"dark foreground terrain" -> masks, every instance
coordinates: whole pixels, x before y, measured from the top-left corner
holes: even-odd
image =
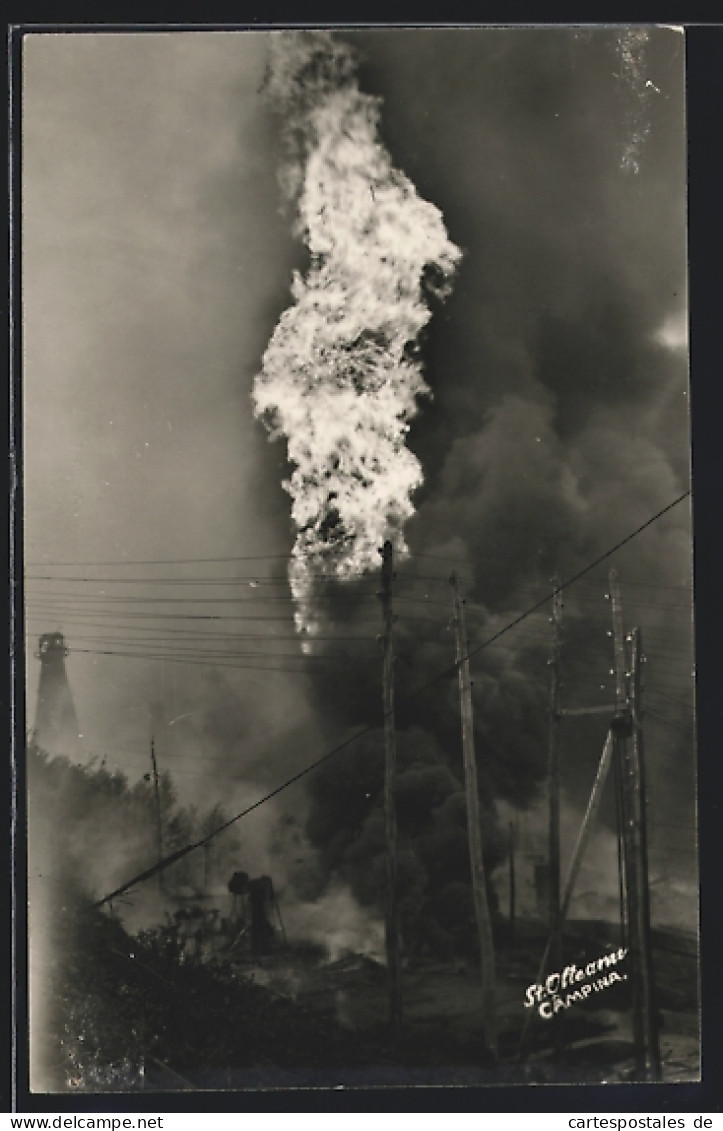
[[[530,1011],[524,1008],[525,988],[534,981],[545,940],[541,924],[519,923],[513,941],[501,926],[497,940],[497,996],[498,1060],[491,1059],[482,1039],[480,977],[473,961],[406,960],[402,973],[403,1025],[398,1040],[389,1032],[386,970],[372,959],[350,953],[331,963],[311,947],[288,947],[257,963],[244,956],[200,961],[183,954],[171,932],[160,930],[132,939],[116,918],[81,903],[57,917],[57,933],[41,974],[48,1000],[41,1032],[33,1033],[35,1091],[121,1091],[404,1083],[616,1082],[635,1079],[628,986],[616,984],[565,1010],[559,1022],[532,1017],[524,1053],[520,1052],[520,1037]],[[699,1078],[696,938],[669,929],[654,933],[654,961],[664,1081],[687,1081]],[[580,965],[620,945],[614,925],[580,920],[567,926],[563,959]]]
[[[540,1082],[621,1081],[635,1079],[629,990],[621,985],[605,989],[582,1004],[574,1004],[554,1021],[542,1021],[536,1013],[530,1020],[524,1047],[519,1043],[530,1012],[524,1005],[526,987],[536,980],[537,968],[546,940],[539,923],[520,924],[514,942],[499,932],[497,960],[497,1017],[499,1061],[487,1065],[481,1039],[482,996],[478,969],[475,963],[425,960],[407,962],[402,974],[404,1026],[397,1056],[407,1068],[426,1066],[432,1078],[452,1082],[531,1080]],[[372,1034],[384,1044],[384,1025],[388,1012],[388,988],[385,968],[367,957],[350,954],[332,963],[303,964],[297,956],[281,957],[253,974],[276,995],[292,1000],[363,1040]],[[667,1082],[699,1079],[699,1018],[697,1000],[697,941],[694,935],[672,930],[654,932],[654,966],[662,1077]],[[616,927],[609,924],[587,921],[568,924],[563,960],[582,964],[620,946]]]

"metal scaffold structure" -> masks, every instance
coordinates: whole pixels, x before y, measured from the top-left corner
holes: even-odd
[[[561,970],[563,930],[581,866],[599,809],[609,772],[613,768],[618,836],[618,865],[621,899],[621,942],[629,963],[632,1003],[632,1025],[636,1077],[641,1080],[658,1081],[662,1078],[652,958],[646,823],[646,804],[642,715],[642,631],[637,627],[625,635],[623,627],[622,598],[615,569],[609,573],[609,590],[606,596],[611,605],[614,663],[615,703],[589,707],[563,707],[559,705],[562,604],[562,590],[557,579],[553,579],[553,636],[550,708],[550,755],[548,765],[549,830],[549,937],[539,967],[537,982],[542,983],[549,968]],[[571,857],[564,891],[560,892],[559,767],[557,760],[557,727],[562,718],[597,714],[609,715],[609,725],[598,767]],[[532,1013],[527,1015],[518,1052],[524,1057],[529,1043]]]

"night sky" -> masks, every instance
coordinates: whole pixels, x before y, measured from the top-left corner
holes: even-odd
[[[323,640],[306,659],[294,639],[294,607],[285,578],[294,536],[283,482],[291,473],[283,438],[273,443],[252,408],[252,390],[278,319],[290,304],[291,272],[309,270],[309,256],[278,178],[287,156],[284,103],[268,98],[268,33],[29,35],[24,42],[23,157],[24,474],[29,727],[34,719],[38,664],[31,653],[39,633],[61,629],[71,650],[66,664],[83,733],[82,761],[98,755],[133,779],[147,771],[152,703],[160,701],[159,756],[183,796],[237,808],[307,765],[359,727],[379,727],[381,618],[374,574],[332,587],[321,617]],[[454,680],[438,680],[434,694],[412,695],[453,663],[448,575],[456,567],[466,591],[471,649],[550,593],[550,577],[572,578],[689,488],[683,35],[670,28],[347,32],[359,55],[359,88],[380,98],[379,140],[422,198],[438,208],[449,239],[462,252],[446,298],[430,297],[431,319],[418,338],[418,359],[431,394],[419,398],[406,441],[423,471],[398,566],[399,723],[410,805],[453,809],[460,776]],[[646,694],[654,918],[694,926],[695,870],[690,511],[686,500],[565,592],[562,700],[573,706],[609,702],[611,652],[607,570],[619,571],[626,629],[642,625],[647,655]],[[478,753],[490,827],[518,817],[528,851],[540,851],[550,633],[544,608],[473,659]],[[321,862],[316,891],[337,874],[364,900],[361,873],[376,852],[373,819],[360,814],[357,840],[341,845],[333,818],[334,778],[295,786],[248,823],[247,849],[266,868],[272,852],[272,813],[311,811],[309,834]],[[569,847],[601,750],[606,722],[599,718],[562,725],[564,844]],[[605,811],[577,910],[594,913],[613,901],[611,811]],[[192,662],[213,648],[254,653],[213,667]],[[366,772],[358,750],[348,762],[351,785]],[[265,634],[267,643],[230,641],[229,633]]]

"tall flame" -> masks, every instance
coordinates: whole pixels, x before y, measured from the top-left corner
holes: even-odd
[[[380,100],[359,91],[353,50],[325,31],[273,33],[267,87],[272,101],[283,113],[286,155],[281,182],[297,213],[295,232],[308,246],[310,261],[305,275],[295,272],[291,289],[294,302],[280,317],[253,388],[253,406],[274,439],[285,436],[293,474],[283,485],[291,497],[296,536],[290,567],[290,584],[297,604],[296,621],[298,629],[312,632],[316,576],[344,579],[379,566],[378,548],[389,537],[399,554],[407,551],[401,528],[414,509],[410,497],[422,481],[421,466],[404,442],[420,395],[429,395],[418,356],[418,336],[430,317],[426,296],[443,297],[462,253],[448,238],[439,209],[420,198],[410,180],[395,167],[377,135]]]

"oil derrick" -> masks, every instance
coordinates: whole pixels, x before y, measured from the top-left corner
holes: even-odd
[[[280,915],[271,878],[265,875],[251,880],[246,872],[236,872],[229,881],[228,888],[234,898],[234,908],[236,917],[245,923],[241,933],[245,935],[247,927],[251,927],[249,941],[251,954],[255,958],[260,958],[273,952],[275,945],[275,933],[270,921],[274,907],[280,920]]]
[[[75,756],[82,752],[82,737],[65,666],[65,658],[69,652],[61,632],[40,635],[36,656],[41,662],[33,738],[39,748],[51,755]]]

